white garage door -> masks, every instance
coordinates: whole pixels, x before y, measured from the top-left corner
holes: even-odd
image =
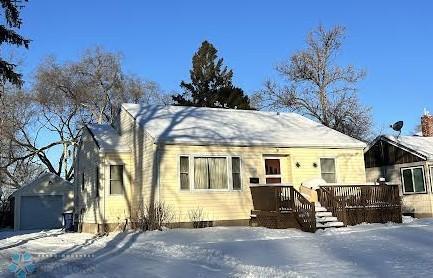
[[[31,229],[47,229],[58,228],[62,227],[63,200],[63,196],[59,195],[53,196],[21,196],[20,223],[20,229],[24,230]]]

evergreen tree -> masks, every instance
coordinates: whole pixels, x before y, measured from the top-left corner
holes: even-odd
[[[30,40],[26,39],[17,33],[15,30],[20,28],[22,23],[20,16],[20,10],[22,1],[18,0],[0,0],[1,6],[3,12],[4,20],[4,24],[0,24],[0,46],[5,43],[13,45],[20,47],[24,46],[25,48],[29,47]],[[5,82],[9,82],[15,85],[21,86],[23,82],[22,79],[22,75],[16,72],[16,65],[1,58],[0,59],[0,81]]]
[[[194,55],[192,59],[192,68],[190,71],[190,76],[191,82],[189,83],[182,81],[180,85],[185,93],[172,96],[174,102],[179,105],[202,107],[218,107],[244,109],[251,109],[249,98],[244,93],[242,89],[234,86],[232,83],[233,71],[228,69],[223,63],[223,58],[218,58],[217,50],[209,41],[204,41],[198,50]]]

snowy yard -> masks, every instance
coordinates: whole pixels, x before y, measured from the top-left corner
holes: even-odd
[[[352,227],[322,231],[311,234],[292,229],[284,230],[273,230],[262,228],[238,227],[223,227],[200,229],[178,229],[159,232],[133,233],[119,233],[96,239],[93,235],[73,233],[67,234],[57,230],[43,232],[20,234],[5,231],[0,233],[0,277],[12,277],[7,269],[12,254],[26,251],[32,255],[32,259],[37,268],[36,273],[30,276],[43,277],[207,277],[372,277],[430,277],[433,272],[433,219],[417,220],[406,219],[406,224],[369,224]]]

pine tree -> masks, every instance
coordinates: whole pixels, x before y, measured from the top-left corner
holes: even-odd
[[[192,59],[192,68],[190,71],[190,76],[191,82],[189,83],[182,81],[180,85],[185,93],[172,96],[173,101],[178,105],[202,107],[218,107],[244,109],[251,109],[249,98],[244,93],[242,89],[234,86],[232,83],[233,71],[228,69],[224,64],[223,58],[218,58],[217,50],[209,41],[204,41],[198,50],[194,55]]]
[[[4,21],[5,24],[0,25],[0,46],[5,43],[13,45],[20,47],[25,46],[23,47],[28,48],[31,40],[26,39],[17,33],[15,30],[20,28],[22,23],[20,16],[20,10],[22,1],[18,0],[0,0],[2,11],[3,9]],[[22,75],[16,72],[16,65],[1,58],[0,59],[0,79],[3,83],[8,82],[18,86],[21,86],[23,82],[22,79]]]

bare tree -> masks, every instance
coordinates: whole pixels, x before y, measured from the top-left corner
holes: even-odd
[[[26,160],[39,163],[51,172],[64,178],[69,181],[73,180],[73,155],[80,137],[83,125],[91,123],[108,123],[112,122],[112,116],[122,102],[149,103],[161,103],[164,98],[156,82],[144,81],[138,77],[125,74],[122,69],[120,55],[106,51],[101,48],[94,48],[86,51],[79,61],[73,62],[59,63],[52,57],[45,60],[37,69],[34,84],[31,91],[23,94],[25,101],[17,101],[17,105],[22,105],[18,109],[7,111],[8,117],[19,119],[16,124],[10,126],[7,138],[20,153],[12,158],[9,152],[3,154],[4,159],[3,170]],[[17,115],[13,115],[13,111],[22,111]],[[10,177],[16,177],[11,172]],[[18,97],[19,93],[13,96]]]
[[[275,69],[289,82],[282,87],[273,81],[266,81],[264,88],[253,97],[253,103],[259,103],[261,108],[284,109],[300,113],[314,119],[331,128],[358,139],[367,139],[372,125],[371,108],[361,105],[357,93],[357,83],[365,77],[365,71],[355,69],[353,65],[339,66],[335,60],[341,49],[345,32],[345,27],[337,26],[327,30],[322,25],[318,28],[308,34],[306,41],[306,48],[293,54],[289,60],[278,65]]]
[[[24,142],[29,138],[23,137],[21,131],[27,126],[32,124],[31,120],[33,112],[33,107],[30,99],[28,95],[10,84],[2,85],[3,94],[0,97],[0,188],[17,188],[30,179],[34,178],[42,172],[41,164],[35,159],[35,155],[29,155],[26,145],[19,143]],[[38,150],[32,149],[32,153],[37,153]]]

